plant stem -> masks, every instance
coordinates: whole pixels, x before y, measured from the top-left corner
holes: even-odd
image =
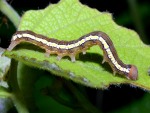
[[[4,0],[0,0],[0,11],[8,17],[12,22],[16,28],[18,27],[20,19],[20,17],[16,11]]]

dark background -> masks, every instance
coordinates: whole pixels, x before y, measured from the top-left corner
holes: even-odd
[[[106,11],[112,13],[115,22],[120,25],[128,28],[133,29],[139,34],[142,41],[146,44],[150,44],[150,37],[149,39],[150,33],[149,31],[150,27],[150,2],[145,0],[80,0],[82,3],[87,5],[90,7],[98,9],[100,11]],[[108,88],[108,90],[98,90],[89,88],[85,88],[88,94],[89,99],[93,104],[99,108],[104,112],[108,112],[119,108],[127,105],[139,99],[143,98],[143,97],[147,92],[144,91],[138,88],[132,87],[128,85],[115,86],[113,85]],[[58,0],[9,0],[8,3],[10,3],[13,8],[21,15],[26,11],[29,10],[34,9],[36,10],[45,8],[49,4],[58,2]],[[10,42],[11,37],[12,35],[16,30],[12,23],[9,20],[6,16],[1,13],[0,14],[0,37],[1,41],[0,43],[0,47],[5,48],[7,48]]]

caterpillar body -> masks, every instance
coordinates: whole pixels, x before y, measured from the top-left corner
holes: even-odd
[[[84,54],[86,54],[86,50],[90,48],[91,46],[95,45],[99,45],[102,50],[104,55],[102,63],[107,62],[108,62],[112,69],[114,74],[119,73],[117,74],[124,75],[127,79],[136,80],[137,80],[138,76],[138,71],[136,66],[134,65],[128,64],[124,64],[119,58],[115,48],[111,40],[107,34],[103,32],[99,31],[95,31],[85,35],[81,37],[77,40],[67,41],[60,41],[56,39],[50,38],[47,37],[40,34],[37,34],[31,31],[27,30],[25,31],[17,31],[12,37],[11,43],[8,48],[7,50],[11,51],[14,47],[23,42],[27,42],[36,45],[45,50],[45,55],[48,56],[51,54],[57,54],[57,58],[59,61],[62,57],[67,56],[69,56],[70,57],[72,62],[75,62],[75,56],[81,52]]]

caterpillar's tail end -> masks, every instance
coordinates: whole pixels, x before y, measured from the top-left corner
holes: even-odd
[[[12,42],[11,43],[7,49],[9,51],[10,51],[18,44],[14,41]]]
[[[138,70],[136,66],[132,65],[131,66],[130,71],[128,75],[128,78],[132,80],[137,80],[138,78]]]

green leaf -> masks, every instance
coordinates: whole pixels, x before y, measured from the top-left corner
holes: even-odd
[[[39,80],[38,79],[35,85],[35,87],[36,87],[34,91],[35,97],[35,102],[38,108],[38,112],[36,110],[36,113],[70,113],[68,112],[72,111],[72,109],[66,105],[64,105],[59,101],[57,100],[63,100],[64,103],[66,101],[64,99],[60,99],[60,96],[58,96],[62,94],[62,93],[63,92],[59,91],[59,95],[55,92],[58,90],[63,90],[62,88],[59,89],[58,87],[54,85],[56,83],[57,85],[60,83],[56,82],[53,84],[52,82],[54,81],[52,77],[45,76],[41,76]],[[63,95],[69,100],[70,99],[68,95],[67,94]],[[51,88],[48,91],[47,88],[50,87],[52,87],[53,90],[51,90]],[[49,92],[53,93],[52,95],[50,94],[49,96]],[[74,102],[73,106],[75,104]],[[45,92],[44,90],[45,87]],[[72,100],[71,102],[73,102]]]
[[[34,86],[35,82],[38,78],[39,76],[44,74],[43,71],[36,69],[30,67],[23,64],[24,63],[19,62],[17,68],[18,66],[17,70],[17,74],[18,84],[20,91],[24,98],[25,103],[28,109],[33,111],[34,110],[36,109],[34,100],[33,96],[34,90]],[[12,85],[15,85],[13,82]]]
[[[6,88],[8,87],[7,81],[6,83],[3,79],[5,79],[5,77],[10,67],[10,60],[11,62],[10,58],[3,56],[2,55],[5,50],[1,48],[0,49],[0,86],[2,86]]]
[[[150,66],[150,48],[142,43],[137,33],[132,30],[122,27],[118,25],[114,22],[110,13],[106,12],[100,12],[95,9],[92,9],[82,4],[77,0],[62,0],[57,4],[51,4],[46,8],[42,10],[32,10],[25,12],[20,23],[18,30],[30,30],[37,33],[51,38],[53,37],[60,40],[72,40],[77,39],[83,35],[93,31],[102,31],[109,35],[115,46],[119,56],[122,61],[127,64],[133,64],[137,66],[139,73],[139,77],[137,81],[128,80],[119,76],[113,76],[112,71],[107,63],[101,64],[103,57],[102,51],[97,45],[88,50],[86,55],[80,55],[79,59],[74,63],[70,61],[69,57],[64,58],[60,61],[56,61],[56,55],[51,55],[49,59],[44,56],[44,52],[32,46],[28,46],[23,44],[21,44],[14,50],[10,52],[6,52],[5,55],[20,61],[31,66],[46,70],[55,74],[85,85],[96,88],[105,88],[112,84],[128,83],[137,86],[141,87],[148,90],[150,89],[150,78],[148,75],[148,70]]]

